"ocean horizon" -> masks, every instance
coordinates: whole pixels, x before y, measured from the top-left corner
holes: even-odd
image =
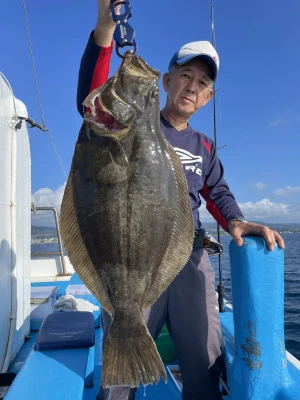
[[[284,310],[285,336],[286,349],[300,361],[300,260],[299,256],[300,248],[300,224],[294,224],[269,224],[270,227],[279,231],[284,238],[286,247],[284,254],[285,259],[284,264],[285,269],[284,273],[285,285]],[[56,229],[51,227],[42,227],[32,226],[32,237],[31,252],[58,251],[58,243]],[[222,280],[225,290],[225,299],[231,303],[231,283],[229,253],[229,244],[232,239],[228,233],[220,229],[220,241],[224,248],[221,258]],[[219,268],[218,257],[209,257],[216,276],[216,287],[219,282]],[[217,233],[216,224],[210,223],[206,227],[208,233],[217,239]]]

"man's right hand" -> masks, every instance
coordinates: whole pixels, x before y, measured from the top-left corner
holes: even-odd
[[[96,26],[94,31],[93,38],[94,42],[98,45],[102,47],[109,47],[111,44],[116,23],[113,21],[110,7],[111,1],[109,0],[97,0],[98,12],[98,17]],[[117,6],[116,13],[120,11],[121,6]],[[116,2],[119,0],[115,0],[115,4]]]
[[[112,19],[111,10],[110,6],[111,2],[110,0],[97,0],[98,12],[98,20],[100,20],[102,24],[112,27],[116,26],[115,25],[114,21]]]

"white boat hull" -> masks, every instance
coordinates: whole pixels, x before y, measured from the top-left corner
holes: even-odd
[[[27,117],[27,111],[25,105],[14,97],[7,81],[0,75],[0,157],[1,163],[0,186],[0,289],[1,296],[0,301],[0,372],[5,372],[10,362],[15,356],[24,342],[24,337],[29,331],[30,297],[30,262],[31,216],[30,212],[31,206],[31,173],[29,140],[25,121],[21,121],[18,117]]]

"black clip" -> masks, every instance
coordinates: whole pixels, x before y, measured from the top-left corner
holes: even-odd
[[[131,50],[131,54],[135,54],[137,50],[137,47],[134,36],[135,36],[135,32],[133,28],[128,24],[128,20],[131,16],[131,5],[129,0],[120,1],[114,4],[114,0],[111,0],[111,11],[113,20],[117,23],[113,36],[116,43],[116,52],[121,58],[125,57],[119,52],[119,48],[122,48],[126,46],[133,46],[133,50]],[[115,13],[115,8],[120,5],[125,5],[125,11],[120,15]]]

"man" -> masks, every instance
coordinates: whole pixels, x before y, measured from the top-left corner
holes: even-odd
[[[221,333],[214,286],[214,274],[210,265],[207,253],[203,246],[204,229],[201,228],[198,211],[201,203],[200,194],[206,200],[207,208],[221,226],[231,234],[238,246],[242,245],[244,235],[252,234],[263,236],[272,251],[276,243],[283,248],[284,242],[280,235],[267,227],[246,221],[236,202],[223,176],[223,168],[217,156],[214,142],[207,136],[193,129],[188,122],[190,117],[199,109],[207,104],[214,94],[212,88],[217,76],[219,65],[218,55],[212,45],[208,42],[199,41],[190,43],[182,47],[171,59],[168,72],[163,75],[163,85],[167,95],[166,105],[161,112],[161,128],[167,139],[181,158],[188,184],[195,229],[197,238],[189,261],[168,288],[155,303],[145,317],[150,332],[154,339],[158,336],[162,327],[166,322],[176,349],[183,380],[182,400],[217,400],[222,399],[218,384],[221,368]],[[110,0],[97,0],[99,14],[95,30],[91,35],[81,62],[79,77],[77,102],[79,112],[83,115],[82,102],[91,90],[107,81],[112,50],[112,39],[115,26],[110,13]],[[101,391],[96,399],[105,400],[123,400],[134,399],[135,390],[127,387],[115,387]],[[109,314],[104,312],[102,316],[105,341],[111,320]],[[190,158],[186,164],[184,157]]]

